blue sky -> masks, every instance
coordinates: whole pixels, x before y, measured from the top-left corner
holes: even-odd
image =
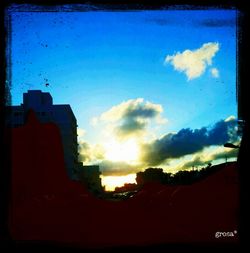
[[[161,124],[155,131],[156,138],[171,132],[177,132],[184,127],[194,129],[211,125],[232,115],[237,117],[236,86],[236,10],[212,10],[180,11],[176,10],[166,11],[148,11],[112,12],[103,11],[75,12],[11,12],[12,22],[12,67],[12,104],[20,104],[22,100],[22,94],[29,89],[38,89],[52,93],[55,104],[70,104],[76,116],[79,127],[85,131],[84,140],[89,143],[98,143],[102,142],[101,124],[94,127],[90,124],[93,117],[99,117],[111,108],[129,100],[141,98],[148,102],[162,106],[161,118],[168,120],[166,124]],[[211,43],[211,47],[217,45],[219,47],[211,58],[211,65],[207,64],[199,76],[189,80],[185,71],[179,71],[169,62],[164,62],[167,56],[175,57],[178,52],[181,54],[186,50],[194,51],[202,48],[207,43]],[[210,74],[212,69],[219,74]],[[46,88],[44,84],[48,81],[50,85]]]

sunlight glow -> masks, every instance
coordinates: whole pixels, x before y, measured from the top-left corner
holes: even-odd
[[[129,174],[125,176],[101,176],[102,180],[102,185],[105,186],[105,190],[108,191],[114,191],[115,189],[115,187],[119,187],[124,185],[126,183],[136,183],[135,177],[136,179],[136,174]]]
[[[116,162],[121,161],[123,161],[129,163],[134,163],[138,160],[139,154],[139,148],[137,143],[135,139],[129,139],[123,142],[119,142],[113,139],[114,140],[112,140],[104,145],[105,149],[105,158],[108,160]]]

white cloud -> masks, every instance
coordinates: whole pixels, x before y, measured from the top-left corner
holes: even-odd
[[[111,109],[103,113],[100,118],[105,121],[113,122],[117,121],[121,119],[125,116],[125,117],[129,116],[136,117],[148,118],[156,116],[163,112],[163,108],[160,104],[156,104],[149,102],[144,102],[144,98],[138,98],[136,99],[131,99],[111,108]]]
[[[93,117],[90,122],[91,126],[95,126],[93,127],[97,126],[99,120],[98,117]]]
[[[77,128],[77,132],[78,138],[82,138],[86,133],[86,131],[85,130],[81,128]]]
[[[105,152],[103,146],[99,144],[91,145],[91,144],[86,142],[86,141],[81,140],[77,143],[79,144],[78,149],[79,155],[78,160],[81,162],[89,164],[95,164],[104,159],[104,156]]]
[[[99,118],[96,118],[96,122],[104,122],[108,124],[107,128],[113,132],[116,136],[121,138],[131,136],[141,136],[147,132],[147,128],[150,123],[153,122],[159,125],[165,124],[168,121],[162,117],[163,108],[160,104],[156,104],[146,101],[142,98],[135,99],[131,99],[123,102],[113,107],[107,111],[102,114]],[[110,131],[105,130],[109,133]]]
[[[210,71],[212,76],[215,78],[218,78],[219,76],[219,72],[217,68],[212,68]]]
[[[167,55],[165,59],[165,63],[169,63],[174,66],[174,69],[180,72],[184,72],[189,80],[200,77],[204,72],[205,71],[207,66],[212,64],[212,59],[218,51],[219,49],[219,43],[214,43],[211,42],[203,44],[201,48],[195,50],[191,50],[187,49],[181,53],[179,52],[173,55]]]
[[[175,165],[171,165],[166,171],[173,173],[175,173],[181,170],[189,170],[193,168],[200,169],[206,167],[209,162],[210,164],[210,162],[214,165],[223,162],[227,160],[234,160],[234,162],[237,158],[238,152],[238,150],[234,149],[229,149],[222,147],[216,146],[212,146],[208,148],[205,148],[202,152],[198,152],[193,155],[183,156],[185,157],[180,158],[178,163],[177,161]]]
[[[126,112],[127,109],[130,108],[137,108],[142,102],[143,104],[143,98],[139,98],[135,99],[131,99],[120,104],[112,107],[112,108],[105,112],[101,115],[100,119],[104,121],[114,122],[120,120]]]
[[[236,120],[236,117],[232,115],[231,115],[223,121],[227,122],[231,121]]]

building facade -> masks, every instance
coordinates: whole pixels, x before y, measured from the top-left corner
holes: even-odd
[[[65,166],[67,170],[68,176],[72,179],[77,179],[76,171],[78,164],[78,155],[77,132],[77,122],[73,112],[69,104],[57,105],[53,104],[53,100],[51,95],[47,92],[43,92],[40,90],[28,90],[28,92],[23,94],[23,103],[18,106],[7,106],[6,125],[10,127],[17,127],[21,126],[25,124],[28,111],[31,109],[36,113],[36,115],[40,122],[45,123],[51,122],[57,124],[60,130],[64,153]]]

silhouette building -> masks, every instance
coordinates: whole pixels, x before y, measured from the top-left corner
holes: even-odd
[[[73,112],[71,108],[68,104],[57,105],[53,104],[53,100],[51,95],[47,92],[43,92],[40,90],[28,90],[28,92],[23,94],[23,103],[18,106],[7,106],[6,111],[7,111],[6,118],[6,125],[9,127],[17,127],[21,126],[25,124],[28,111],[31,109],[36,113],[36,115],[40,122],[45,123],[51,122],[56,123],[60,130],[63,147],[64,155],[65,166],[68,174],[71,179],[77,179],[75,170],[76,170],[78,162],[78,155],[77,132],[77,122]]]
[[[164,173],[162,168],[149,168],[142,172],[138,172],[136,175],[136,181],[138,185],[139,186],[141,186],[145,183],[150,182],[157,182],[162,183],[164,180]]]
[[[103,192],[103,188],[101,182],[100,173],[101,175],[100,170],[98,165],[82,165],[82,163],[79,163],[78,168],[78,177],[81,183],[82,183],[92,192],[96,194],[102,193]]]

